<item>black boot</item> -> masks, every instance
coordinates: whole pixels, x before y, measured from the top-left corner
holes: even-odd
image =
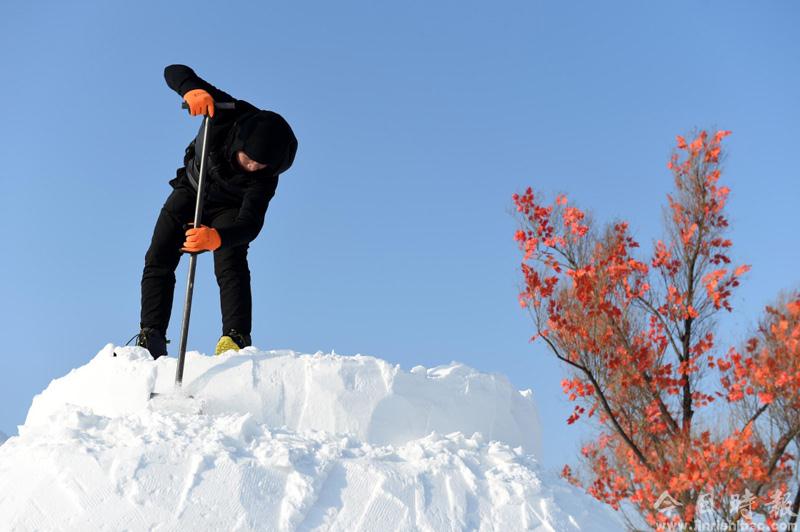
[[[167,343],[169,342],[161,331],[153,328],[142,328],[137,337],[137,346],[146,348],[152,357],[156,359],[162,356],[167,356]]]

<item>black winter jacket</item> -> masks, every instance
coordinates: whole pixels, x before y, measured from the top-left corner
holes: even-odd
[[[268,205],[277,188],[278,176],[292,165],[297,147],[297,140],[291,128],[279,114],[268,111],[262,111],[246,101],[236,99],[197,76],[191,68],[183,65],[170,65],[165,68],[164,74],[167,85],[182,96],[192,89],[203,89],[210,93],[215,102],[233,102],[235,106],[232,110],[215,109],[214,117],[210,121],[208,139],[206,181],[204,185],[205,201],[239,207],[239,212],[235,221],[230,225],[216,228],[221,238],[222,246],[227,247],[244,244],[254,240],[262,228]],[[235,160],[236,152],[243,147],[246,124],[255,116],[262,119],[265,115],[276,124],[277,128],[266,141],[272,158],[267,168],[253,172],[244,171]],[[169,182],[174,188],[190,187],[196,190],[199,172],[203,130],[202,124],[198,134],[185,150],[184,166],[178,169],[176,177]]]

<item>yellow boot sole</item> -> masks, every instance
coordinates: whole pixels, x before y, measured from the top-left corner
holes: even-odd
[[[215,349],[215,355],[219,355],[229,350],[238,351],[241,349],[239,347],[230,336],[222,336],[218,342]]]

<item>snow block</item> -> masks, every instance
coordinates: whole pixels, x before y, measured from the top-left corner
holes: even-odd
[[[376,357],[249,349],[216,357],[188,352],[183,394],[170,394],[176,361],[165,357],[154,362],[144,349],[107,345],[86,365],[54,381],[35,398],[20,433],[0,446],[0,522],[12,530],[137,530],[413,531],[620,530],[625,528],[615,514],[556,476],[541,471],[536,458],[539,430],[531,391],[516,392],[504,376],[483,374],[456,362],[428,369],[418,366],[407,372]],[[149,401],[152,390],[164,393]]]

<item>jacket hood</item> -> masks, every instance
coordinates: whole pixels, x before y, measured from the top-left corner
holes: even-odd
[[[297,147],[297,140],[289,124],[278,114],[271,111],[260,110],[240,116],[231,131],[232,138],[228,146],[227,158],[231,160],[236,152],[242,150],[252,159],[268,166],[264,171],[277,175],[287,170],[293,163]]]

